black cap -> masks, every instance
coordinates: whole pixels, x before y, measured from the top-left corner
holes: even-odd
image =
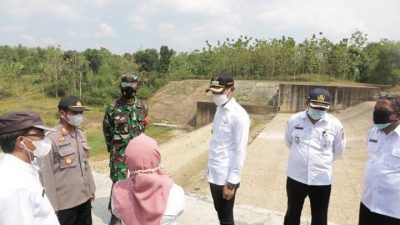
[[[66,110],[66,109],[79,112],[85,111],[89,111],[90,110],[85,107],[84,107],[82,103],[78,97],[72,95],[70,96],[66,96],[61,99],[58,105],[58,109],[61,110]]]
[[[0,134],[5,134],[33,127],[40,129],[45,130],[55,131],[55,129],[51,128],[44,124],[42,120],[38,114],[34,112],[30,111],[20,111],[16,112],[11,112],[0,116]]]
[[[331,93],[330,95],[329,91],[323,88],[316,88],[312,90],[311,90],[309,94],[308,99],[310,102],[310,106],[312,107],[329,109],[329,105],[332,100]]]
[[[210,91],[217,93],[222,93],[225,88],[234,86],[234,82],[232,77],[229,74],[222,72],[215,75],[211,78],[209,89],[208,87],[206,90],[206,92]]]

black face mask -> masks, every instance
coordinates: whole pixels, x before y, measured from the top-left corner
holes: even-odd
[[[131,99],[135,96],[136,92],[136,90],[135,90],[131,87],[123,87],[122,89],[121,87],[121,92],[123,97],[126,99]]]
[[[389,118],[392,113],[393,115],[393,112],[381,109],[375,109],[373,113],[373,120],[374,124],[382,124],[394,122],[389,119]]]

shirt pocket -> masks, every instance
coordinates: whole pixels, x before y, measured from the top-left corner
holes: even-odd
[[[220,132],[220,136],[225,137],[230,137],[232,133],[232,130],[230,125],[228,121],[224,121],[220,123],[218,129]]]
[[[367,148],[368,152],[370,155],[371,156],[375,156],[375,155],[379,150],[379,145],[377,139],[369,138],[367,144]]]
[[[129,123],[128,121],[129,115],[127,115],[123,113],[119,113],[115,112],[114,117],[114,127],[115,125],[114,132],[116,134],[128,134],[129,132]]]
[[[334,139],[334,135],[332,133],[328,132],[324,131],[326,132],[322,132],[321,143],[321,147],[323,151],[332,150],[333,143]]]
[[[294,129],[291,135],[292,135],[292,143],[297,144],[299,144],[305,141],[305,136],[304,131],[299,129],[295,129],[295,131]]]
[[[389,164],[390,167],[394,169],[400,169],[400,147],[397,147],[393,148],[388,160]]]
[[[74,149],[69,146],[65,146],[67,147],[62,147],[58,152],[58,153],[60,156],[60,168],[63,169],[75,167],[78,163],[78,159]]]

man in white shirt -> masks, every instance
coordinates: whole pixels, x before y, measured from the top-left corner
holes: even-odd
[[[311,225],[326,225],[328,209],[332,180],[332,165],[334,160],[341,156],[345,148],[345,137],[342,125],[339,120],[327,112],[332,98],[330,94],[326,89],[320,88],[314,88],[309,94],[307,101],[307,110],[294,114],[288,121],[285,132],[285,142],[289,150],[289,156],[287,172],[287,182],[286,186],[288,201],[288,206],[284,221],[284,225],[299,225],[304,200],[308,196],[310,200],[312,219]]]
[[[240,178],[246,155],[250,123],[249,117],[246,111],[238,104],[233,96],[235,91],[234,82],[231,76],[225,73],[219,73],[212,78],[209,87],[206,91],[211,91],[213,95],[214,101],[217,106],[212,128],[212,137],[209,146],[209,152],[207,180],[210,184],[210,188],[214,203],[218,216],[221,225],[234,225],[233,209],[234,205],[236,191],[239,186]]]
[[[376,102],[373,115],[374,126],[370,128],[367,140],[367,147],[369,158],[365,170],[365,179],[364,188],[361,199],[359,218],[359,225],[400,225],[400,125],[400,96],[398,95],[380,97]]]
[[[44,130],[53,130],[44,125],[39,115],[33,112],[25,111],[20,112],[13,112],[0,116],[0,145],[5,155],[0,164],[0,225],[58,225],[59,223],[54,211],[39,180],[38,169],[34,162],[34,158],[43,156],[47,154],[51,148],[51,144],[49,140],[45,138]]]

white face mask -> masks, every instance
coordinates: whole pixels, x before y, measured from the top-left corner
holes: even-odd
[[[82,123],[83,119],[83,114],[69,115],[67,113],[68,120],[67,122],[71,125],[75,127],[79,127]]]
[[[25,137],[23,138],[30,140],[35,147],[35,151],[33,151],[27,148],[25,144],[22,141],[21,143],[25,148],[27,151],[31,152],[34,156],[35,157],[42,157],[47,155],[51,149],[51,141],[46,136],[43,140],[35,141]]]
[[[226,94],[220,94],[218,95],[213,95],[214,102],[217,106],[225,104],[229,99]]]

